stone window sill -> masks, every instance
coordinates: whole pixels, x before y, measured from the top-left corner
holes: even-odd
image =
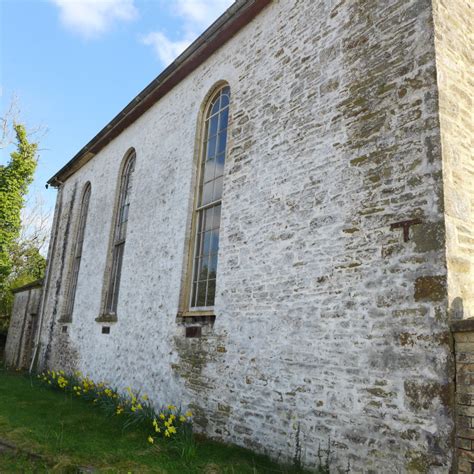
[[[191,324],[208,325],[213,326],[215,320],[215,316],[214,312],[210,311],[184,311],[178,313],[176,319],[178,324],[185,325]]]
[[[107,312],[109,313],[104,313],[95,319],[96,322],[101,323],[110,323],[117,322],[117,317],[116,313],[115,313]]]
[[[181,311],[183,312],[178,312],[178,317],[211,317],[209,316],[215,317],[214,311]]]

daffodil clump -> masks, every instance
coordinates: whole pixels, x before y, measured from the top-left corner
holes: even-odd
[[[109,414],[124,417],[124,428],[138,424],[143,425],[147,431],[153,430],[147,437],[148,442],[153,444],[158,437],[167,438],[172,438],[181,433],[192,431],[192,413],[188,411],[184,412],[175,405],[165,405],[157,412],[151,403],[146,393],[142,395],[128,386],[124,393],[120,393],[115,389],[111,388],[108,383],[104,382],[97,383],[77,371],[71,374],[66,374],[63,370],[57,371],[48,370],[38,375],[38,379],[46,386],[60,390],[90,402],[103,409]]]
[[[152,421],[153,433],[148,438],[148,442],[152,444],[154,443],[154,437],[160,437],[171,438],[179,432],[184,431],[191,426],[192,416],[191,410],[184,413],[174,405],[168,405],[160,410],[159,413],[154,416]]]
[[[48,371],[38,375],[39,379],[46,384],[62,390],[66,390],[69,384],[69,380],[68,380],[64,371],[60,370],[61,371]]]

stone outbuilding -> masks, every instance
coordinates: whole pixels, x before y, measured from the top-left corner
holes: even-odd
[[[31,367],[34,347],[34,341],[38,334],[38,317],[42,295],[42,280],[37,280],[12,291],[14,294],[14,301],[10,323],[5,346],[4,359],[6,365],[10,368],[18,370],[26,370]]]
[[[239,0],[48,181],[58,194],[34,356],[40,368],[79,369],[94,379],[106,379],[121,389],[129,385],[148,393],[156,404],[181,403],[194,409],[196,428],[209,436],[256,449],[283,460],[292,459],[300,445],[304,464],[314,467],[319,446],[332,442],[335,470],[356,472],[447,472],[454,467],[457,441],[460,473],[470,470],[472,429],[461,427],[470,422],[472,388],[467,377],[467,398],[455,393],[455,358],[451,322],[474,317],[474,165],[472,153],[472,46],[469,42],[471,9],[465,0],[336,1],[332,0]],[[460,345],[470,340],[463,329],[456,328]],[[464,373],[470,374],[469,355],[463,358]],[[456,413],[455,400],[463,399],[463,409]]]

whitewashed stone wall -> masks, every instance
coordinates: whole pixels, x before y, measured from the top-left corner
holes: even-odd
[[[62,185],[56,244],[53,253],[44,316],[41,351],[41,364],[58,368],[78,368],[95,379],[105,379],[120,387],[131,385],[152,395],[156,403],[174,402],[192,405],[198,427],[209,435],[264,451],[285,460],[294,456],[296,426],[300,423],[304,462],[314,466],[317,450],[331,439],[337,468],[354,472],[448,472],[452,455],[452,363],[449,341],[442,175],[432,14],[430,0],[352,1],[348,2],[283,0],[274,2],[237,35]],[[207,93],[220,80],[229,82],[232,94],[229,154],[226,162],[215,325],[203,327],[202,338],[184,338],[185,326],[177,318],[189,233],[195,169],[195,138],[200,108]],[[101,309],[101,298],[120,164],[129,147],[135,147],[137,157],[117,319],[107,335],[95,320]],[[90,180],[92,191],[73,319],[66,329],[57,322],[62,311],[82,188]],[[410,227],[410,241],[404,242],[402,229],[391,230],[392,223],[419,218],[421,223]]]

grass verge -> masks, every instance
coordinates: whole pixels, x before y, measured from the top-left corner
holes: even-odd
[[[69,394],[53,391],[41,386],[36,379],[24,375],[12,374],[0,369],[0,438],[18,447],[20,451],[16,453],[6,450],[0,450],[0,472],[68,472],[167,473],[206,473],[210,474],[227,473],[291,473],[300,472],[293,468],[280,466],[267,458],[244,449],[197,438],[194,450],[191,444],[183,445],[176,441],[160,440],[151,445],[147,444],[145,434],[138,426],[124,431],[122,421],[119,417],[107,416],[98,409]]]

